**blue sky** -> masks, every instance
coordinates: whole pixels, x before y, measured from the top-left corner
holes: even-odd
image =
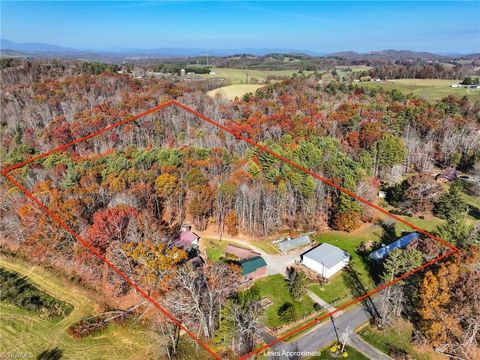
[[[348,50],[365,51],[388,49],[404,49],[439,52],[480,52],[480,1],[464,2],[396,2],[324,2],[185,2],[181,1],[155,2],[10,2],[1,1],[1,37],[18,42],[45,42],[69,47],[97,49],[102,48],[148,48],[171,47],[217,49],[248,48],[268,49],[279,48],[328,52]]]

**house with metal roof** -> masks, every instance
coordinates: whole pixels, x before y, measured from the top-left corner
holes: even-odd
[[[289,237],[285,239],[275,242],[276,246],[282,251],[286,251],[294,249],[301,247],[310,245],[311,241],[309,236],[307,235],[303,235],[293,239]]]
[[[387,245],[382,244],[382,247],[375,251],[369,254],[369,258],[378,261],[385,259],[394,249],[403,249],[407,247],[412,241],[419,238],[418,233],[414,232],[402,237],[391,243]]]
[[[267,265],[264,259],[260,255],[255,257],[241,260],[237,263],[240,265],[242,272],[242,282],[259,278],[266,275],[267,271]]]
[[[300,255],[301,263],[305,266],[316,272],[322,276],[328,279],[343,268],[349,264],[350,259],[350,255],[346,252],[339,248],[327,243],[324,243],[315,247]]]

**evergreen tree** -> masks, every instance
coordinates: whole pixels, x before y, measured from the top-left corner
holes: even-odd
[[[289,291],[293,299],[298,299],[305,295],[307,291],[308,280],[304,272],[293,269],[288,272]]]
[[[453,218],[462,214],[467,211],[467,205],[463,199],[461,194],[462,190],[462,184],[458,181],[453,183],[448,192],[442,194],[436,203],[434,208],[435,214],[439,217],[443,219],[448,219]]]

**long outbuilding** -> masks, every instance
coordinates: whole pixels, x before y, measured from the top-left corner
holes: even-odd
[[[418,233],[414,232],[400,238],[393,242],[387,245],[383,246],[377,250],[369,254],[369,258],[378,261],[384,260],[393,250],[398,249],[403,249],[407,247],[413,240],[419,239]]]

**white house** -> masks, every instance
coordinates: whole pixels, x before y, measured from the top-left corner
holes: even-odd
[[[318,273],[322,276],[328,279],[343,268],[348,265],[350,258],[349,254],[339,248],[327,243],[324,243],[319,246],[315,247],[300,255],[302,264]]]

